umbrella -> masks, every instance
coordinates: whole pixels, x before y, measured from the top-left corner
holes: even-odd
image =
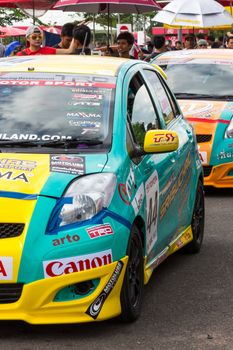
[[[161,9],[159,5],[153,0],[59,0],[53,8],[58,9],[65,11],[75,11],[93,13],[108,13],[108,24],[107,43],[107,47],[109,47],[109,30],[110,22],[109,24],[110,17],[110,13],[131,13],[129,14],[135,13],[137,14],[154,11]]]
[[[153,0],[59,0],[53,8],[58,9],[65,11],[75,11],[93,13],[125,13],[129,14],[134,13],[138,14],[155,11],[162,8]]]
[[[233,24],[233,17],[228,13],[224,7],[217,2],[213,0],[191,0],[173,0],[160,11],[152,20],[170,25],[179,26],[186,26],[204,28],[209,28],[224,25]]]
[[[1,38],[5,37],[14,36],[24,36],[26,32],[25,30],[13,27],[8,26],[6,27],[0,26],[0,36]]]
[[[225,7],[231,6],[230,7],[230,14],[232,15],[233,12],[232,9],[233,0],[217,0],[219,3]]]
[[[0,0],[0,7],[15,8],[19,8],[26,14],[34,19],[36,18],[34,17],[39,17],[45,14],[45,12],[51,8],[56,2],[56,0]]]

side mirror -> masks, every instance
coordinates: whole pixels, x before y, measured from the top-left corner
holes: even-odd
[[[147,153],[156,153],[171,152],[177,150],[179,146],[179,139],[177,133],[173,131],[169,130],[150,130],[146,133],[144,141],[144,151]]]

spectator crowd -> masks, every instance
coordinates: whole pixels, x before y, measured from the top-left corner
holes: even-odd
[[[174,45],[171,40],[166,40],[164,36],[158,35],[154,35],[151,40],[140,46],[137,43],[133,34],[124,30],[118,34],[115,45],[99,45],[97,42],[96,46],[91,45],[91,30],[87,25],[83,24],[77,25],[73,23],[66,23],[62,28],[60,38],[60,42],[52,47],[44,45],[44,32],[40,27],[35,25],[28,27],[26,34],[26,47],[24,47],[18,42],[14,42],[10,55],[25,56],[23,55],[55,54],[70,54],[85,55],[98,54],[102,55],[127,58],[144,60],[149,62],[153,58],[166,51],[175,50],[202,49],[221,48],[233,49],[233,31],[227,33],[226,37],[216,38],[212,35],[206,36],[203,34],[190,34],[185,37],[183,41],[177,40]],[[6,56],[6,50],[3,44],[0,42],[0,57]]]

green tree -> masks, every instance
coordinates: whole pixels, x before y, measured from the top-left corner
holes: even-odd
[[[17,8],[18,9],[12,9],[0,8],[0,26],[3,26],[12,25],[14,21],[19,21],[27,17],[21,10]]]

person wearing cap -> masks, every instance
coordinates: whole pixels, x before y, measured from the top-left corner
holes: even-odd
[[[16,54],[17,56],[32,55],[43,55],[64,54],[68,54],[72,53],[75,49],[75,44],[73,39],[68,49],[57,49],[52,47],[46,46],[42,46],[43,38],[43,32],[40,28],[40,27],[33,25],[28,28],[26,32],[26,39],[29,44],[29,46],[25,49],[21,51]]]
[[[197,48],[200,49],[207,49],[208,45],[208,42],[204,39],[200,39],[197,43]]]

